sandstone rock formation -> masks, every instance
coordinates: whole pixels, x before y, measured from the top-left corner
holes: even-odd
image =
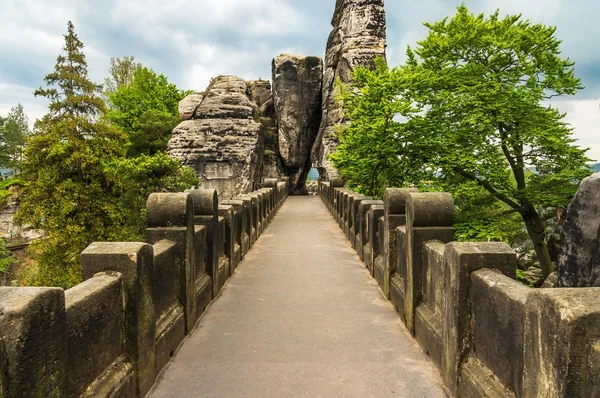
[[[328,159],[329,154],[334,151],[338,143],[334,133],[336,124],[344,122],[342,111],[333,98],[334,84],[337,78],[346,83],[352,81],[352,71],[359,66],[374,67],[374,60],[378,57],[385,57],[386,37],[386,22],[384,6],[384,0],[337,0],[332,23],[334,28],[330,35],[327,46],[322,98],[323,116],[318,135],[312,150],[312,160],[319,170],[322,177],[337,174]]]
[[[600,286],[600,173],[597,173],[583,181],[577,194],[569,206],[565,217],[565,221],[562,233],[557,266],[558,282],[559,287],[583,287]]]
[[[257,120],[264,126],[264,145],[262,178],[278,178],[284,174],[284,168],[282,164],[279,152],[279,144],[277,122],[274,105],[273,95],[270,82],[265,80],[254,80],[248,82],[249,94],[252,101],[254,101],[258,108]]]
[[[174,130],[168,145],[168,154],[196,170],[201,180],[203,188],[217,189],[223,199],[232,198],[240,193],[252,191],[254,184],[260,182],[263,164],[264,142],[264,126],[255,119],[257,112],[257,105],[250,97],[247,83],[243,79],[233,76],[219,76],[211,82],[203,97],[195,94],[184,99],[180,105],[180,112],[184,120]]]
[[[322,114],[321,103],[321,92],[323,69],[323,61],[320,57],[283,54],[275,58],[272,63],[273,95],[278,127],[279,152],[285,168],[286,174],[290,176],[292,194],[307,194],[305,183],[308,174],[311,168],[311,150],[318,132]]]

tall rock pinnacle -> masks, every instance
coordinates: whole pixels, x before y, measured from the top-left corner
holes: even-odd
[[[338,143],[335,134],[335,125],[345,122],[342,111],[333,98],[334,84],[337,78],[346,83],[352,81],[354,68],[361,66],[373,67],[376,57],[386,57],[386,19],[384,7],[384,0],[337,0],[334,15],[332,21],[333,29],[329,37],[326,53],[322,98],[323,115],[318,135],[312,150],[312,162],[319,170],[322,177],[335,175],[336,171],[328,159],[330,153],[334,151]]]

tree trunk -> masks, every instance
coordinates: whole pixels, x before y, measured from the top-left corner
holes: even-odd
[[[527,229],[527,231],[533,243],[536,254],[540,263],[544,278],[547,278],[553,271],[553,267],[549,251],[546,240],[546,230],[543,221],[535,209],[532,205],[525,206],[526,211],[521,214]]]

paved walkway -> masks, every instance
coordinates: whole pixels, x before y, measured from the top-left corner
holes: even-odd
[[[150,397],[393,397],[428,398],[445,397],[438,371],[408,333],[334,220],[318,197],[290,197],[244,260],[219,297],[210,307],[158,380]]]

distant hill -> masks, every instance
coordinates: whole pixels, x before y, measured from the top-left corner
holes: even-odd
[[[592,169],[592,173],[600,172],[600,163],[592,163],[594,164],[590,164],[590,168]],[[526,169],[528,171],[535,174],[536,172],[536,168],[534,167],[530,167]]]

